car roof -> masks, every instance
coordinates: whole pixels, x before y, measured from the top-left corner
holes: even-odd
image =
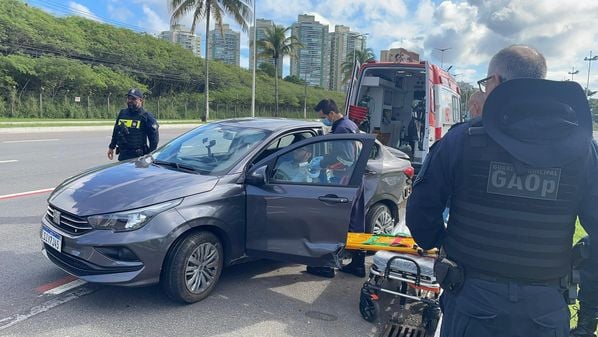
[[[281,118],[239,118],[237,119],[233,119],[223,120],[215,123],[218,123],[232,125],[238,125],[240,126],[268,130],[272,132],[303,127],[310,128],[321,128],[322,124],[320,122],[291,119]]]

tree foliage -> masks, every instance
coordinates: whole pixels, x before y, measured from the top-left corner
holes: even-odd
[[[195,31],[196,23],[202,19],[206,19],[205,34],[205,60],[209,60],[208,46],[210,46],[210,33],[209,35],[210,19],[213,17],[222,35],[224,34],[223,27],[223,15],[226,14],[233,17],[235,21],[239,24],[244,32],[248,29],[247,21],[250,17],[251,12],[250,7],[252,0],[247,0],[243,1],[239,0],[170,0],[169,3],[172,9],[171,22],[175,23],[181,18],[192,12],[191,34]],[[208,119],[209,109],[207,103],[209,100],[209,62],[204,63],[204,89],[206,105],[206,116],[203,117]]]
[[[347,53],[345,57],[345,61],[341,65],[341,71],[344,75],[343,76],[343,82],[347,82],[350,78],[354,68],[355,62],[362,64],[375,59],[375,54],[371,48],[367,48],[362,50],[354,50]]]
[[[257,43],[261,51],[260,56],[272,58],[274,61],[275,78],[275,85],[276,115],[279,111],[279,92],[278,79],[283,74],[278,74],[278,66],[285,56],[295,56],[297,50],[303,47],[298,38],[290,34],[291,27],[286,27],[278,25],[275,25],[266,29],[264,38],[257,41]]]
[[[194,56],[192,52],[172,43],[147,35],[77,17],[58,18],[42,11],[28,6],[19,0],[1,0],[0,5],[0,117],[63,117],[84,118],[93,117],[112,118],[117,108],[124,104],[123,96],[130,87],[138,87],[149,94],[146,105],[155,112],[159,110],[162,117],[175,118],[197,118],[205,102],[203,98],[205,74],[203,70],[204,59]],[[210,60],[210,87],[213,91],[210,101],[210,106],[221,107],[236,104],[240,107],[250,107],[252,75],[248,70]],[[256,103],[260,111],[273,111],[275,106],[274,89],[274,78],[258,73],[256,80]],[[304,86],[284,81],[279,84],[284,90],[280,103],[282,111],[299,111],[303,110]],[[343,93],[308,90],[308,104],[315,104],[324,96],[343,102]],[[75,104],[74,97],[80,97],[80,101]],[[40,108],[40,96],[44,104]]]

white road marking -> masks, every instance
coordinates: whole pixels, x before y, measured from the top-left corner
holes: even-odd
[[[77,279],[70,282],[43,292],[43,295],[58,295],[74,288],[78,287],[87,283],[87,282],[80,279]]]
[[[58,306],[94,292],[96,290],[92,288],[83,287],[78,289],[73,292],[61,297],[55,298],[45,302],[40,305],[30,308],[29,311],[23,314],[16,314],[16,315],[0,319],[0,322],[8,322],[6,323],[0,323],[0,331],[4,330],[28,319],[39,314],[46,312]]]
[[[0,195],[0,200],[26,196],[44,193],[50,192],[54,190],[54,188],[48,188],[44,189],[25,192],[17,193],[14,194]]]
[[[4,160],[0,161],[0,163],[7,163],[18,162],[18,160]]]
[[[40,142],[57,141],[61,139],[32,139],[30,140],[23,140],[5,141],[1,142],[4,143],[17,143],[34,142]]]

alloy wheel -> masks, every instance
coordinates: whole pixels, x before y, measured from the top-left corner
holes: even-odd
[[[389,209],[385,207],[383,211],[379,212],[374,220],[373,230],[373,234],[391,234],[395,224],[391,213]]]
[[[185,277],[186,285],[189,291],[195,293],[200,293],[206,290],[214,281],[219,267],[218,264],[218,250],[216,246],[210,242],[206,242],[201,244],[192,252],[187,260],[185,271]]]

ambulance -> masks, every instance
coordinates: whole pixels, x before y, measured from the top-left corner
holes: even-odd
[[[356,122],[362,131],[376,134],[379,141],[386,145],[400,150],[409,155],[416,173],[421,166],[431,146],[443,136],[452,125],[462,120],[460,108],[460,89],[450,73],[436,65],[416,59],[416,61],[382,62],[367,62],[354,70],[353,79],[350,83],[344,112],[348,118]]]

